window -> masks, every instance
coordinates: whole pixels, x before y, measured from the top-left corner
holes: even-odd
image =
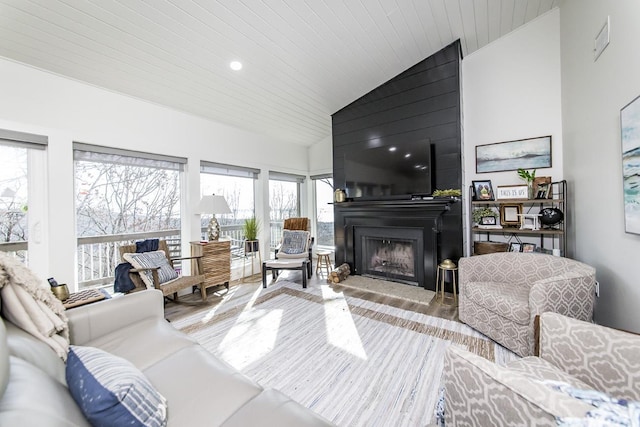
[[[76,216],[78,243],[78,271],[79,289],[112,283],[115,266],[120,263],[119,247],[141,239],[154,238],[166,239],[173,252],[180,254],[180,181],[185,159],[82,144],[74,143],[76,206]]]
[[[300,186],[304,181],[304,177],[297,175],[287,174],[276,172],[270,172],[269,181],[269,197],[270,219],[270,235],[271,249],[274,249],[279,243],[281,238],[283,221],[287,218],[300,216]]]
[[[0,250],[14,255],[24,262],[28,264],[28,241],[29,193],[30,181],[29,166],[33,161],[35,156],[41,156],[45,149],[48,141],[47,137],[0,129],[0,159],[2,159],[0,166]]]
[[[242,230],[244,220],[255,216],[255,182],[258,178],[259,170],[229,165],[201,161],[201,171],[200,178],[201,196],[214,194],[224,196],[232,213],[216,216],[221,228],[221,235],[232,239],[232,246],[239,247],[243,239]],[[201,222],[201,228],[204,238],[209,219],[206,215],[202,215]]]
[[[331,175],[320,175],[311,177],[314,183],[315,193],[315,206],[316,232],[316,240],[318,247],[326,247],[333,250],[335,246],[334,239],[334,214],[332,202],[333,202],[333,180]]]

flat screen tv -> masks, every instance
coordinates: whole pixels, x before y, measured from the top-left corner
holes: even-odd
[[[374,200],[401,199],[430,195],[432,191],[432,180],[433,172],[430,140],[419,140],[407,142],[392,144],[345,153],[344,166],[347,197],[351,199]]]

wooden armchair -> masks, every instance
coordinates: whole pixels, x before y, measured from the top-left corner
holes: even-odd
[[[310,232],[311,228],[311,222],[309,218],[305,217],[292,217],[284,220],[283,225],[283,230],[304,231]],[[309,264],[309,269],[312,269],[313,256],[312,255],[312,248],[314,241],[314,237],[309,236],[308,248]],[[275,249],[275,255],[276,259],[282,258],[284,254],[279,254],[282,243]],[[284,258],[292,258],[285,255]]]
[[[201,285],[201,289],[204,289],[203,283],[206,277],[202,274],[191,276],[180,276],[175,273],[173,262],[177,260],[194,260],[198,265],[198,271],[202,271],[201,264],[201,257],[191,257],[171,258],[167,243],[164,239],[159,241],[158,251],[136,253],[136,244],[121,246],[119,250],[123,261],[131,263],[133,267],[129,272],[130,277],[136,287],[132,292],[152,288],[160,289],[165,297],[173,293],[173,300],[178,301],[178,291],[187,288],[192,288],[197,285]],[[150,260],[143,254],[154,255],[156,259]],[[156,252],[164,252],[164,257]],[[203,293],[203,301],[207,295]]]

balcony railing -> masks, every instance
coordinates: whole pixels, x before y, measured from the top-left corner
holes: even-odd
[[[159,238],[167,241],[172,257],[181,257],[181,245],[180,230],[176,229],[158,231],[82,237],[77,238],[78,280],[78,290],[95,287],[108,287],[113,284],[115,267],[121,262],[119,250],[121,246],[133,244],[137,241],[153,238]],[[232,240],[232,262],[241,262],[244,257],[244,250],[242,225],[222,225],[221,230],[221,235]],[[28,258],[28,241],[0,243],[0,251],[15,255],[25,262]],[[273,250],[280,242],[282,234],[282,222],[270,222],[270,249]],[[206,227],[202,229],[203,238],[206,234]]]
[[[121,246],[133,244],[137,241],[146,239],[157,238],[166,240],[172,257],[180,257],[181,250],[180,229],[159,231],[82,237],[77,238],[78,280],[78,290],[93,287],[105,287],[113,283],[115,267],[121,262],[119,250]]]
[[[129,245],[141,240],[155,238],[166,240],[170,250],[171,257],[181,257],[181,244],[180,229],[160,231],[83,237],[77,238],[78,268],[78,289],[82,289],[94,287],[108,287],[113,284],[115,267],[121,262],[119,248],[124,245]],[[243,234],[241,225],[221,226],[221,236],[230,238],[232,242],[232,258],[239,259],[244,255],[242,242]],[[178,269],[181,265],[177,260],[175,265]],[[206,226],[201,231],[206,236]]]
[[[20,259],[23,263],[28,264],[28,241],[17,241],[15,242],[4,242],[0,243],[0,252],[4,252],[8,254],[16,257]]]

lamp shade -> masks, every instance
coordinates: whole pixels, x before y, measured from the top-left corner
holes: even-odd
[[[215,214],[225,214],[232,213],[224,197],[219,195],[207,195],[202,197],[197,208],[198,213]]]

